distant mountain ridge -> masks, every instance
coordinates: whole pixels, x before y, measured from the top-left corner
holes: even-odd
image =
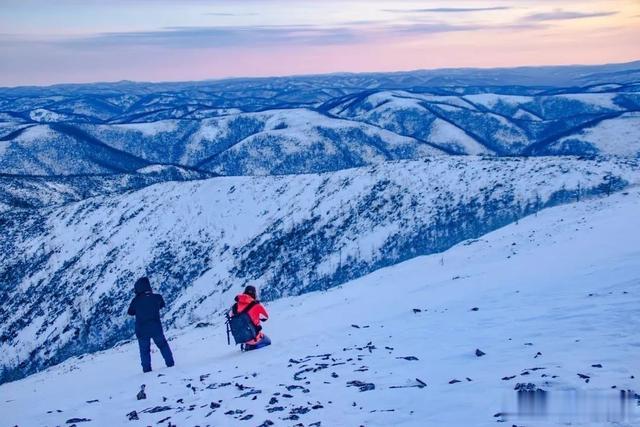
[[[612,156],[639,157],[640,143],[636,130],[640,125],[640,62],[609,66],[444,71],[315,76],[265,79],[242,79],[207,82],[154,84],[131,83],[0,89],[0,173],[52,176],[101,173],[130,173],[149,164],[168,164],[227,175],[261,175],[323,172],[373,164],[388,160],[415,159],[433,155],[537,156],[542,155]],[[509,82],[529,76],[549,82],[543,86],[518,86]],[[582,86],[553,86],[568,79]]]

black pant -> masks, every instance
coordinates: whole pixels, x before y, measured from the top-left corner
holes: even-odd
[[[139,345],[141,364],[142,364],[143,372],[147,372],[151,371],[151,362],[150,345],[152,339],[160,351],[164,359],[166,366],[170,367],[174,365],[174,361],[172,353],[168,343],[162,331],[159,331],[152,335],[137,335]]]

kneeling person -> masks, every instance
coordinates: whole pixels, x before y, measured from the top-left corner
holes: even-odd
[[[229,314],[232,317],[246,312],[255,327],[257,334],[254,338],[245,342],[240,348],[244,351],[249,351],[265,347],[271,344],[271,340],[266,336],[262,330],[261,321],[266,321],[269,317],[267,312],[263,305],[257,299],[255,286],[247,286],[242,294],[236,295],[235,301]]]

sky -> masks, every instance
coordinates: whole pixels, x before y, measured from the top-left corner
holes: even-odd
[[[233,77],[289,75],[340,72],[392,71],[451,67],[494,67],[527,65],[598,64],[640,60],[640,0],[461,0],[431,1],[421,0],[212,0],[0,0],[0,86],[37,85],[60,83],[132,80],[139,81],[178,81]]]

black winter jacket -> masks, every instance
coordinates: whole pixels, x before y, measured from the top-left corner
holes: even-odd
[[[148,278],[142,278],[137,281],[134,287],[136,295],[131,302],[128,311],[129,315],[135,316],[135,331],[137,336],[146,336],[151,337],[163,332],[160,317],[160,311],[165,305],[165,301],[161,295],[153,293]]]

